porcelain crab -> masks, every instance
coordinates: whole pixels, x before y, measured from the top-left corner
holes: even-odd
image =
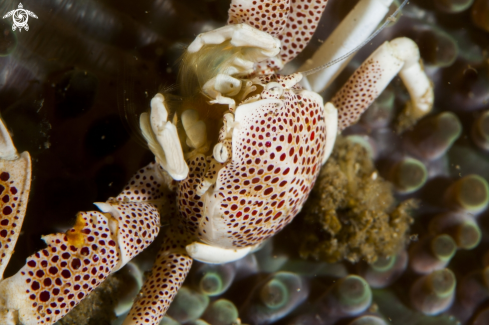
[[[188,47],[181,66],[180,81],[184,100],[175,105],[166,94],[156,94],[151,102],[151,111],[140,116],[141,131],[157,161],[138,171],[119,195],[103,203],[96,203],[100,211],[80,212],[74,227],[65,233],[44,236],[47,247],[31,256],[17,274],[0,282],[0,323],[5,324],[51,324],[63,317],[110,274],[118,270],[153,241],[164,223],[164,242],[151,272],[124,323],[129,324],[158,324],[165,313],[188,272],[194,259],[208,263],[226,263],[243,257],[290,222],[301,209],[321,168],[331,152],[337,132],[354,122],[399,72],[412,98],[408,108],[411,115],[419,117],[427,113],[433,104],[433,90],[420,62],[419,52],[414,41],[403,38],[384,43],[363,63],[339,92],[325,105],[317,92],[328,86],[347,61],[307,77],[310,72],[282,75],[277,72],[301,52],[310,40],[327,5],[327,0],[232,0],[227,26],[199,35]],[[1,274],[5,269],[18,237],[28,200],[31,162],[28,153],[18,154],[4,124],[0,128],[2,215],[0,222]],[[302,70],[319,67],[353,50],[373,32],[389,10],[391,0],[361,0],[315,55]]]

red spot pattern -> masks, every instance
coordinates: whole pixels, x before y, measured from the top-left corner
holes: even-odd
[[[159,252],[150,274],[145,282],[143,287],[140,292],[140,299],[136,300],[129,313],[127,319],[133,320],[132,324],[137,325],[141,324],[150,325],[154,325],[159,324],[182,284],[190,269],[193,260],[186,253],[185,246],[192,242],[191,238],[175,227],[169,227],[165,234],[165,241]]]
[[[281,229],[299,212],[308,196],[321,166],[326,136],[322,102],[315,101],[320,96],[312,96],[311,92],[285,89],[283,94],[282,105],[264,104],[240,121],[240,128],[233,134],[233,160],[227,163],[219,172],[216,184],[210,188],[211,198],[203,199],[194,190],[199,186],[206,169],[206,162],[204,156],[199,156],[189,163],[190,176],[179,184],[178,203],[182,219],[190,233],[209,243],[222,247],[244,247],[257,244],[268,238]],[[221,235],[213,242],[209,234],[209,227]],[[220,206],[219,210],[212,208],[206,208],[206,204]],[[226,235],[220,233],[224,231]]]
[[[48,247],[27,258],[27,264],[15,275],[9,281],[18,293],[16,295],[25,295],[25,297],[15,297],[30,302],[31,310],[31,317],[30,324],[52,324],[65,315],[104,280],[111,272],[119,261],[119,253],[116,245],[111,245],[110,241],[115,235],[110,231],[107,217],[100,212],[80,212],[86,227],[81,231],[84,235],[84,244],[79,249],[69,244],[66,234],[55,234],[44,236]]]
[[[160,220],[158,211],[153,204],[145,203],[126,203],[124,204],[120,204],[116,207],[119,213],[119,220],[118,239],[121,251],[125,255],[124,257],[130,260],[152,243],[158,234],[160,225]]]
[[[268,33],[278,38],[282,42],[282,47],[278,57],[282,60],[282,64],[277,64],[274,59],[267,60],[267,62],[258,64],[256,69],[264,75],[278,69],[282,66],[296,57],[305,47],[309,42],[316,29],[322,14],[327,4],[327,0],[257,0],[253,1],[239,0],[233,0],[229,12],[228,24],[246,23],[260,30]]]
[[[281,33],[285,26],[290,9],[289,0],[257,0],[253,1],[245,0],[232,0],[228,13],[229,15],[228,24],[234,24],[245,23],[253,27],[276,37]]]
[[[159,164],[151,163],[149,165],[139,170],[132,178],[122,192],[118,195],[116,199],[121,202],[127,201],[134,202],[152,202],[157,208],[161,208],[164,202],[163,198],[164,198],[166,192],[166,188],[164,185],[161,173],[165,173]]]
[[[290,12],[284,31],[277,37],[281,40],[282,46],[280,56],[284,64],[290,61],[300,53],[310,41],[316,29],[322,14],[327,4],[327,0],[291,0]]]
[[[356,122],[360,116],[371,104],[379,94],[376,84],[379,79],[381,78],[383,71],[379,62],[369,59],[362,64],[349,79],[345,85],[339,90],[332,100],[333,105],[338,109],[338,123],[339,131]]]
[[[198,155],[197,157],[188,163],[189,167],[189,174],[187,178],[179,183],[177,204],[183,224],[189,233],[199,236],[200,235],[199,228],[201,224],[205,226],[209,222],[204,219],[204,205],[196,191],[201,185],[206,171],[207,163],[203,155]]]

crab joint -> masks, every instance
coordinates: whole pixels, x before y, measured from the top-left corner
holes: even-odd
[[[420,63],[420,56],[418,47],[412,40],[402,37],[383,44],[371,55],[364,62],[335,96],[331,101],[339,110],[339,129],[341,130],[356,122],[360,116],[380,94],[398,73],[411,96],[411,101],[405,113],[415,121],[431,111],[434,99],[433,88]]]

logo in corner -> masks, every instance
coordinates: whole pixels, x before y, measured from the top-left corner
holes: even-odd
[[[18,28],[20,33],[23,27],[27,32],[29,29],[29,27],[27,23],[28,21],[28,16],[30,16],[37,19],[39,17],[32,12],[28,10],[23,9],[23,5],[19,2],[18,8],[9,12],[5,15],[4,14],[3,19],[7,18],[11,16],[13,17],[13,21],[12,30],[15,31],[17,27]]]

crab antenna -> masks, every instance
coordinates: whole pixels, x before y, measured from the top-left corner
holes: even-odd
[[[368,43],[387,27],[388,27],[390,23],[395,22],[397,18],[396,17],[401,11],[406,4],[407,4],[409,0],[404,0],[394,13],[386,19],[386,21],[371,35],[364,41],[352,50],[345,54],[325,64],[315,68],[301,72],[302,75],[305,76],[313,74],[327,68],[344,60],[359,50]]]

